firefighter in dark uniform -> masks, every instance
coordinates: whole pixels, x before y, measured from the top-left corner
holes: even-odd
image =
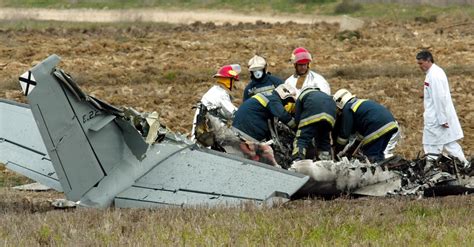
[[[282,84],[270,93],[260,93],[253,96],[249,99],[243,102],[235,114],[233,122],[233,127],[254,139],[255,140],[260,142],[270,140],[271,138],[270,127],[267,122],[275,117],[280,121],[292,128],[296,125],[294,119],[291,115],[285,108],[287,104],[295,101],[296,89],[288,85]]]
[[[354,95],[345,89],[340,89],[334,95],[334,100],[340,112],[337,120],[340,127],[335,145],[336,154],[342,151],[346,145],[351,134],[355,133],[356,137],[356,141],[351,146],[346,148],[344,153],[337,154],[339,156],[350,156],[359,149],[371,162],[377,162],[384,159],[384,152],[391,138],[398,130],[398,125],[392,113],[386,108],[378,103],[371,100],[363,99],[359,99]]]
[[[251,80],[245,88],[243,94],[243,101],[245,101],[251,97],[259,93],[263,93],[267,92],[270,93],[278,86],[284,82],[279,78],[270,74],[267,70],[267,63],[265,59],[260,56],[256,55],[250,59],[248,64],[248,68],[250,72],[251,76]]]
[[[314,138],[318,160],[331,160],[331,152],[330,133],[334,126],[336,117],[336,104],[332,97],[314,87],[303,88],[296,102],[296,109],[295,118],[298,128],[294,142],[293,151],[292,155],[294,160],[308,159],[312,159],[315,157],[309,157],[308,148],[312,147],[312,142]]]

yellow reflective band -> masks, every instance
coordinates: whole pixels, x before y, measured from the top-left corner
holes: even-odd
[[[337,143],[343,145],[347,144],[348,143],[348,139],[343,139],[345,138],[338,137],[337,139]]]
[[[298,138],[301,134],[301,130],[299,129],[298,129],[295,136],[296,137]],[[296,139],[295,140],[296,142]]]
[[[254,98],[259,101],[260,104],[265,107],[267,106],[269,101],[266,97],[261,94],[258,94],[251,97]]]
[[[296,134],[296,139],[295,137],[293,143],[293,147],[292,154],[293,156],[297,154],[298,147],[297,146],[297,138],[299,137],[300,131],[299,129]]]
[[[304,119],[301,120],[298,126],[298,128],[300,128],[308,125],[314,123],[324,120],[330,123],[331,127],[334,127],[335,121],[335,119],[330,115],[326,113],[321,113],[319,114],[313,115]]]
[[[398,128],[398,124],[396,122],[392,121],[385,125],[380,128],[374,132],[365,137],[362,141],[362,145],[365,145],[377,139],[393,129]]]
[[[300,96],[297,98],[301,100],[304,96],[310,92],[315,92],[320,90],[314,89],[306,89],[308,90],[304,90],[304,92],[299,95]]]
[[[291,128],[297,127],[296,126],[296,124],[294,118],[293,118],[286,124]]]
[[[299,148],[297,147],[295,147],[292,152],[292,156],[294,156],[298,154],[299,152]],[[303,147],[302,152],[303,156],[306,156],[306,149],[304,148]]]
[[[266,92],[272,91],[274,91],[272,90],[276,88],[272,85],[271,86],[267,86],[255,89],[254,94],[256,94]]]
[[[359,107],[363,102],[367,101],[367,99],[358,99],[352,106],[351,108],[353,112],[356,112]]]

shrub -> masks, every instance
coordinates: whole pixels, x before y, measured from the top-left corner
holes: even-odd
[[[362,9],[362,5],[358,3],[353,3],[352,0],[343,0],[342,2],[335,7],[334,13],[337,14],[346,14],[353,13]]]

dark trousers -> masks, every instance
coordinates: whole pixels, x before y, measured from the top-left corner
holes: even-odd
[[[392,136],[397,130],[398,129],[396,129],[386,133],[380,137],[373,141],[361,147],[361,150],[364,155],[368,158],[370,162],[376,162],[384,160],[384,151],[386,148]]]
[[[326,121],[321,121],[308,125],[304,126],[298,129],[299,135],[296,136],[297,148],[302,149],[308,150],[312,147],[312,143],[313,137],[315,141],[317,152],[324,151],[331,151],[330,136],[330,132],[332,129],[331,125]],[[308,157],[308,155],[313,156],[316,154],[313,152],[308,152],[306,157],[311,159],[315,157]]]

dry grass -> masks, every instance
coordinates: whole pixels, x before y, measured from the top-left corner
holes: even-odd
[[[0,192],[2,198],[0,208],[0,237],[5,245],[33,246],[38,245],[73,245],[77,246],[120,245],[148,246],[153,245],[189,245],[196,246],[237,245],[296,246],[305,245],[398,246],[417,245],[470,246],[474,245],[474,218],[470,216],[474,209],[474,196],[462,196],[416,200],[405,198],[379,198],[339,199],[330,201],[314,200],[300,200],[270,208],[259,208],[249,205],[238,208],[185,208],[143,209],[86,209],[82,208],[66,211],[52,209],[44,198],[61,197],[59,193],[38,193],[18,192],[3,188]]]
[[[474,140],[473,101],[474,82],[472,78],[472,27],[445,28],[444,34],[435,34],[436,29],[456,22],[456,18],[441,17],[437,23],[395,22],[373,21],[361,30],[361,39],[341,41],[334,38],[338,31],[337,25],[254,24],[218,26],[207,24],[169,26],[149,25],[69,27],[57,22],[49,27],[31,27],[31,23],[18,27],[4,27],[0,32],[0,97],[22,101],[26,101],[15,84],[18,76],[36,63],[53,52],[63,57],[60,67],[72,74],[86,91],[113,104],[134,106],[141,111],[160,111],[163,122],[174,131],[189,132],[192,120],[191,107],[211,85],[213,72],[222,64],[238,62],[244,66],[255,51],[265,55],[271,63],[270,70],[283,79],[292,73],[292,67],[287,63],[291,50],[298,46],[305,46],[313,53],[315,60],[311,66],[327,78],[333,91],[345,86],[362,98],[375,99],[390,108],[404,129],[405,138],[397,152],[408,158],[414,158],[421,149],[422,105],[420,84],[425,76],[417,68],[413,57],[420,48],[430,46],[442,66],[447,69],[456,106],[466,137],[462,144],[467,155],[473,155]],[[47,199],[63,196],[56,193],[26,193],[0,188],[0,239],[4,245],[36,246],[41,245],[138,245],[289,245],[414,246],[418,245],[449,246],[474,246],[473,196],[466,196],[412,200],[408,198],[339,200],[329,201],[313,200],[293,202],[279,207],[260,209],[249,207],[229,209],[219,208],[132,210],[113,209],[103,210],[78,209],[69,211],[55,211],[49,205]],[[1,174],[0,179],[8,186],[18,184],[22,178],[11,174]],[[234,93],[238,104],[248,74],[245,69]]]

